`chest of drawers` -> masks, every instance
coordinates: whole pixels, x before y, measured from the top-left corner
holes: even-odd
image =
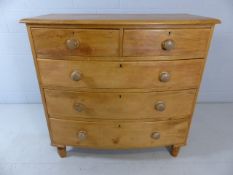
[[[180,148],[186,144],[201,78],[215,23],[221,23],[216,19],[184,14],[156,15],[108,15],[52,14],[20,20],[27,25],[29,36],[40,88],[52,145],[57,147],[58,152],[61,157],[66,157],[66,146],[85,147],[107,149],[117,149],[140,148],[163,146],[169,146],[172,157],[177,155]]]

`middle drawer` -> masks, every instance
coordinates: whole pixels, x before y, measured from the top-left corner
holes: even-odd
[[[68,119],[92,118],[113,119],[149,119],[164,120],[171,119],[184,118],[190,116],[195,98],[196,90],[171,91],[163,92],[146,92],[142,93],[134,92],[75,92],[66,91],[52,90],[45,89],[45,93],[46,103],[48,108],[48,112],[50,116],[57,116],[57,118]]]
[[[41,82],[43,87],[58,87],[73,88],[106,89],[110,88],[119,89],[143,89],[166,90],[177,90],[182,89],[197,88],[199,84],[204,60],[202,59],[171,61],[151,61],[129,62],[94,61],[70,61],[58,60],[38,59],[39,72],[41,77]]]

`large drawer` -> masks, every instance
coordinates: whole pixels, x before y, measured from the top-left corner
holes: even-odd
[[[186,58],[202,58],[206,56],[211,30],[209,29],[139,29],[124,29],[123,50],[123,56],[182,56]]]
[[[45,90],[45,95],[49,116],[55,116],[58,118],[65,119],[69,118],[73,119],[88,118],[117,119],[147,119],[164,120],[181,118],[185,118],[190,116],[192,112],[192,109],[195,98],[196,90],[173,91],[161,92],[150,92],[144,93],[128,92],[130,93],[124,92],[113,93],[109,92],[74,92],[54,90]]]
[[[62,145],[81,146],[97,148],[137,148],[146,147],[163,146],[177,144],[184,144],[187,133],[188,125],[188,120],[177,120],[154,122],[137,121],[129,122],[107,121],[100,121],[96,122],[92,121],[76,121],[68,120],[50,119],[50,123],[52,135],[53,144],[58,145]]]
[[[42,86],[68,87],[71,88],[133,88],[153,88],[157,90],[169,90],[193,88],[198,87],[204,62],[202,59],[190,60],[168,61],[153,61],[131,62],[110,62],[100,61],[102,62],[94,61],[68,61],[58,60],[38,59],[38,63]]]
[[[49,57],[75,56],[119,56],[119,30],[115,30],[107,29],[108,30],[100,29],[59,29],[37,28],[32,28],[31,30],[33,38],[36,53],[38,57],[48,56]]]

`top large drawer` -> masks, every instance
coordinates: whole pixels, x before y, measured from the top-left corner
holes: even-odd
[[[182,56],[188,58],[202,58],[206,56],[208,46],[208,42],[210,37],[211,31],[210,29],[124,29],[123,48],[123,56]]]
[[[32,28],[32,33],[35,49],[37,57],[43,56],[51,56],[49,57],[58,56],[119,56],[119,30],[106,29],[59,29],[37,28]]]

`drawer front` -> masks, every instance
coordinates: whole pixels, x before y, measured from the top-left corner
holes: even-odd
[[[35,28],[31,30],[32,32],[33,39],[37,56],[38,57],[45,55],[51,57],[55,56],[59,57],[64,56],[119,56],[119,30],[109,30],[87,29],[49,29]]]
[[[193,60],[173,61],[162,61],[126,62],[107,62],[85,61],[71,61],[55,60],[39,59],[38,62],[41,79],[42,86],[54,86],[58,87],[81,88],[153,88],[157,90],[162,90],[190,88],[194,88],[198,87],[201,75],[201,71],[204,63],[202,59]]]
[[[76,121],[68,120],[50,119],[51,131],[52,131],[53,143],[58,145],[62,145],[81,146],[99,148],[135,148],[146,147],[163,146],[175,144],[184,144],[187,132],[188,126],[188,120],[177,120],[154,122],[135,122],[137,121],[131,122],[104,121],[94,122]]]
[[[123,49],[123,55],[126,56],[183,56],[187,58],[202,58],[206,56],[208,43],[210,37],[211,29],[143,29],[139,30],[124,30]]]
[[[196,90],[173,91],[163,92],[138,93],[134,92],[126,93],[94,92],[73,92],[65,91],[49,90],[45,90],[46,103],[47,105],[49,115],[64,119],[70,118],[74,119],[87,118],[117,119],[145,119],[147,118],[161,120],[173,119],[182,118],[190,116],[192,112],[192,108],[195,98]]]

